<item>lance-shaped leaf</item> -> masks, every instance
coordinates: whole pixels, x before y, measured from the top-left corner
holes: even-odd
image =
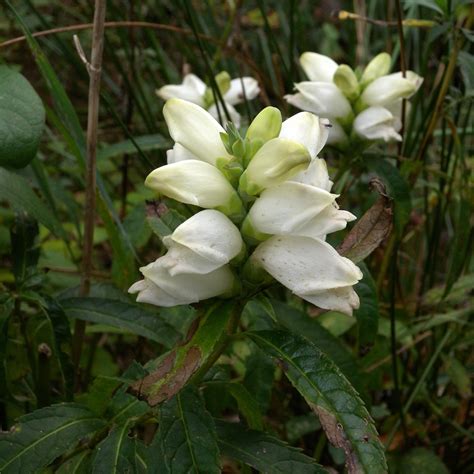
[[[232,314],[232,303],[226,302],[212,307],[200,321],[197,328],[186,344],[177,348],[158,359],[156,367],[150,374],[131,385],[130,391],[140,398],[144,399],[152,406],[171,398],[180,391],[189,380],[209,359],[217,346],[222,344],[226,336],[226,329]]]
[[[361,261],[373,252],[385,239],[390,234],[392,227],[392,201],[386,194],[385,187],[381,181],[374,178],[371,182],[371,186],[379,192],[380,196],[373,206],[367,211],[351,230],[337,250],[339,253],[355,262]]]
[[[317,464],[315,460],[304,454],[298,449],[290,446],[275,437],[260,431],[248,429],[239,424],[220,421],[216,420],[216,424],[219,447],[222,454],[246,464],[261,472],[268,474],[284,474],[293,472],[300,474],[322,474],[327,472],[323,467]]]
[[[158,314],[149,311],[137,305],[120,301],[103,298],[81,298],[69,298],[61,300],[60,303],[67,315],[74,318],[128,330],[132,333],[142,336],[160,343],[167,347],[171,347],[180,337],[179,333]]]
[[[59,456],[89,435],[100,429],[104,426],[104,421],[99,418],[85,407],[73,403],[56,405],[38,410],[22,417],[10,432],[0,433],[0,473],[5,474],[16,474],[20,472],[36,472],[41,468],[46,466]]]
[[[260,347],[279,361],[289,379],[318,416],[330,442],[335,446],[343,449],[346,457],[346,465],[349,473],[383,473],[388,471],[382,446],[372,420],[362,401],[352,386],[331,360],[315,346],[302,337],[283,331],[258,331],[248,333],[249,337]]]
[[[129,437],[130,423],[126,421],[124,424],[114,427],[105,439],[100,442],[95,450],[95,455],[92,462],[92,474],[100,474],[105,473],[109,474],[132,473],[136,473],[136,443],[134,438]]]
[[[219,464],[219,450],[217,444],[217,438],[213,419],[207,411],[199,393],[196,388],[187,388],[163,405],[160,410],[159,439],[166,467],[172,474],[199,473],[205,473],[209,474],[221,472]]]

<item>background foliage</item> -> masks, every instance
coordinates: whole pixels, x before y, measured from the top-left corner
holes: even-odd
[[[321,313],[283,291],[267,291],[246,304],[237,336],[229,337],[225,330],[233,323],[235,310],[229,304],[161,309],[135,304],[124,291],[138,276],[137,267],[161,255],[160,239],[186,217],[186,209],[166,209],[143,184],[144,176],[165,162],[165,152],[171,144],[154,89],[178,81],[189,70],[206,79],[224,69],[233,77],[250,74],[260,80],[260,99],[239,106],[247,120],[266,105],[277,105],[287,115],[296,112],[281,99],[303,75],[297,60],[303,51],[316,51],[353,66],[363,66],[380,51],[391,52],[394,70],[399,70],[401,48],[395,1],[298,1],[192,2],[108,0],[107,21],[144,21],[155,26],[107,26],[102,80],[98,164],[98,198],[94,251],[94,281],[88,298],[78,296],[83,230],[84,177],[88,74],[74,48],[71,30],[1,46],[0,88],[7,91],[7,75],[20,70],[42,98],[47,123],[36,158],[25,168],[12,169],[39,139],[43,121],[41,105],[19,75],[9,96],[22,98],[31,132],[12,149],[1,148],[0,178],[0,429],[12,432],[0,434],[0,472],[218,472],[222,468],[227,472],[323,472],[321,464],[342,471],[344,463],[356,472],[379,472],[383,456],[370,415],[386,448],[390,472],[473,472],[472,386],[473,362],[472,290],[473,116],[474,61],[471,50],[473,3],[461,0],[407,0],[401,3],[404,18],[418,19],[403,28],[405,64],[426,79],[413,103],[402,146],[380,144],[355,157],[324,149],[342,206],[360,217],[378,198],[367,185],[375,175],[385,184],[394,204],[394,231],[362,265],[365,277],[356,289],[363,303],[353,319],[335,312]],[[21,0],[1,5],[0,41],[37,31],[91,23],[94,2]],[[80,382],[75,381],[71,354],[74,320],[87,321]],[[86,52],[90,49],[90,29],[77,31]],[[226,349],[215,365],[213,355],[219,344]],[[8,119],[0,123],[0,140],[7,133]],[[341,9],[367,19],[353,19]]]

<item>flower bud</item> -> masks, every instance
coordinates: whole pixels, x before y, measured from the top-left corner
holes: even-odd
[[[333,81],[336,85],[344,94],[348,99],[352,101],[356,99],[359,95],[360,91],[360,87],[356,76],[353,70],[347,65],[343,64],[344,65],[339,65],[334,74]]]
[[[360,81],[362,89],[364,88],[370,83],[376,79],[383,76],[387,75],[389,73],[391,65],[391,58],[389,54],[384,51],[373,58],[365,68]]]
[[[239,184],[240,190],[251,196],[257,195],[264,189],[279,184],[295,175],[306,168],[310,162],[311,157],[307,148],[303,145],[291,140],[280,138],[274,138],[263,145],[257,152],[242,175]]]
[[[218,169],[211,165],[202,161],[194,160],[185,160],[158,168],[149,174],[145,181],[145,185],[163,195],[183,203],[195,205],[204,208],[215,208],[233,219],[239,219],[244,212],[242,203],[235,190]]]
[[[231,80],[230,76],[226,71],[222,71],[215,76],[215,80],[220,92],[224,96],[229,90],[231,86]]]
[[[266,107],[256,116],[249,126],[245,137],[251,140],[260,139],[263,143],[279,136],[282,124],[282,119],[280,111],[274,107]]]
[[[305,73],[310,81],[332,82],[334,73],[338,66],[336,62],[327,56],[312,52],[304,52],[300,58],[300,63]]]

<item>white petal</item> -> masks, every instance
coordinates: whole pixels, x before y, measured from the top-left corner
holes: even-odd
[[[182,84],[193,89],[199,94],[202,96],[204,96],[207,87],[205,83],[197,76],[193,74],[188,74],[184,76]]]
[[[209,107],[208,111],[215,120],[219,121],[219,116],[218,109],[220,113],[220,119],[225,123],[228,121],[224,112],[222,105],[219,102],[218,105],[215,103]],[[226,109],[230,116],[231,120],[238,129],[241,123],[241,116],[236,110],[230,103],[226,102]]]
[[[171,136],[174,140],[182,145],[199,159],[208,163],[215,165],[217,158],[222,157],[230,160],[231,156],[227,152],[221,140],[220,133],[225,133],[225,131],[213,117],[206,111],[202,108],[194,104],[178,99],[172,99],[167,101],[163,109],[163,113]]]
[[[205,208],[219,208],[228,206],[234,204],[238,204],[238,197],[234,189],[218,169],[211,165],[202,161],[194,160],[185,160],[158,168],[149,174],[145,181],[145,185],[153,189],[159,193],[183,203],[195,205]]]
[[[386,141],[395,140],[401,141],[402,137],[397,133],[401,126],[399,118],[393,116],[391,112],[385,108],[380,106],[372,106],[359,113],[353,122],[353,128],[358,135],[369,140],[375,140],[382,139]]]
[[[334,145],[348,142],[348,137],[341,125],[335,120],[331,120],[331,126],[329,130],[329,134],[327,142],[328,145]]]
[[[241,189],[251,195],[259,194],[261,190],[280,184],[306,168],[310,162],[311,158],[306,147],[294,141],[283,138],[275,138],[265,143],[257,152],[250,162],[240,179],[240,183]]]
[[[313,294],[304,296],[302,298],[320,308],[338,311],[350,315],[352,315],[354,309],[359,308],[360,303],[358,295],[351,286],[350,286],[320,291]]]
[[[345,118],[352,114],[352,109],[350,103],[335,84],[327,82],[302,82],[295,84],[295,87],[302,96],[295,101],[300,104],[305,104],[305,107],[299,107],[317,114],[322,117],[329,118]],[[290,100],[290,96],[285,96],[290,104],[294,98]]]
[[[186,100],[203,107],[204,101],[203,96],[206,88],[205,84],[195,75],[189,74],[184,79],[181,85],[165,85],[156,91],[158,96],[165,100],[176,98]],[[202,87],[204,84],[204,90]]]
[[[328,170],[327,169],[327,165],[324,159],[314,158],[316,159],[312,159],[310,164],[306,170],[300,173],[290,180],[293,181],[312,186],[322,189],[329,192],[331,190],[333,183],[329,178]]]
[[[329,57],[313,52],[304,52],[300,58],[300,63],[309,80],[313,81],[332,82],[333,76],[338,66],[336,62]]]
[[[355,220],[356,216],[349,212],[344,210],[340,210],[333,204],[329,205],[306,224],[296,229],[293,235],[305,236],[325,240],[326,235],[346,228],[348,222]]]
[[[223,266],[207,274],[179,274],[172,277],[167,270],[165,257],[160,257],[159,259],[145,267],[140,268],[142,274],[160,288],[173,297],[181,301],[192,303],[205,299],[221,295],[232,290],[234,283],[234,276],[228,265]]]
[[[321,119],[313,114],[308,112],[301,112],[291,117],[283,122],[279,136],[279,137],[293,140],[305,146],[308,150],[312,158],[316,158],[317,155],[326,143],[329,131],[327,126],[329,122],[327,119]]]
[[[335,200],[336,195],[331,194],[324,190],[304,184],[289,181],[282,184],[265,190],[255,202],[249,211],[248,218],[253,228],[260,232],[268,234],[292,234],[300,227],[308,223],[324,209]]]
[[[235,257],[241,252],[243,244],[239,229],[221,212],[213,210],[205,210],[197,213],[176,228],[171,237],[173,241],[186,247],[202,257],[219,266],[227,263]]]
[[[230,81],[230,88],[224,96],[224,100],[230,104],[235,105],[244,102],[245,98],[248,100],[252,100],[259,94],[260,90],[257,80],[251,77],[244,77],[240,78],[234,79]],[[245,97],[244,94],[244,88],[245,90]]]
[[[167,293],[156,285],[150,280],[145,278],[133,284],[128,291],[130,293],[138,293],[136,300],[138,302],[151,304],[164,307],[170,307],[189,303],[188,299],[179,299],[172,296]]]
[[[362,102],[370,106],[373,105],[379,105],[384,106],[402,98],[410,98],[419,88],[423,80],[422,78],[411,71],[407,71],[407,75],[405,79],[401,73],[395,73],[380,77],[371,82],[367,87],[362,94],[361,97]]]
[[[167,164],[170,164],[186,160],[197,160],[198,158],[188,150],[184,147],[178,143],[174,144],[173,149],[167,150]]]
[[[358,267],[348,259],[339,255],[333,247],[322,240],[296,236],[274,236],[258,246],[251,258],[258,260],[267,272],[297,295],[303,297],[310,296],[323,290],[345,287],[356,284],[362,278],[362,274]]]

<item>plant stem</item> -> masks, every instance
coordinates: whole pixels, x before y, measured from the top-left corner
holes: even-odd
[[[106,0],[96,0],[93,25],[91,61],[88,66],[88,70],[90,79],[89,84],[87,137],[86,190],[85,219],[81,282],[80,289],[80,297],[88,296],[90,290],[92,266],[94,230],[95,220],[96,190],[96,156],[100,91],[100,85],[104,39],[104,27],[106,7]],[[75,371],[75,385],[78,386],[80,382],[80,375],[79,368],[85,329],[85,321],[76,319],[73,344],[73,360]]]

